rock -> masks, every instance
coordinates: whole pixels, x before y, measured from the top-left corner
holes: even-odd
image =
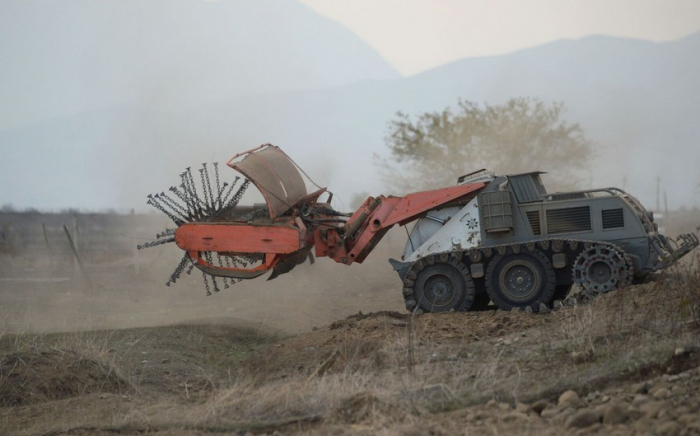
[[[576,298],[574,297],[567,297],[563,302],[565,306],[573,306],[577,304],[578,302]]]
[[[545,304],[544,303],[540,303],[538,312],[541,314],[546,314],[550,312],[550,311],[549,307]]]
[[[571,407],[567,407],[555,416],[553,418],[554,421],[560,423],[564,423],[566,419],[572,415],[577,411]]]
[[[676,396],[681,396],[686,394],[687,393],[687,389],[685,387],[681,386],[673,386],[672,390],[671,388],[671,393]]]
[[[533,310],[531,306],[526,306],[526,308],[524,310],[525,313],[533,313]]]
[[[603,434],[605,433],[601,433],[603,426],[604,425],[599,422],[587,427],[584,431],[578,432],[581,434],[585,434],[594,435]]]
[[[627,409],[627,413],[630,421],[634,421],[638,420],[644,416],[644,413],[637,409],[631,406]]]
[[[532,424],[539,425],[545,425],[545,420],[535,413],[529,415],[529,420]]]
[[[511,309],[511,312],[520,312],[522,308],[515,306]]]
[[[682,347],[680,347],[675,349],[674,354],[676,356],[682,356],[690,353],[689,350],[686,349]]]
[[[671,435],[675,435],[680,433],[681,427],[677,422],[671,421],[667,421],[655,426],[655,433],[661,436]]]
[[[613,404],[604,411],[603,416],[603,423],[609,425],[613,425],[620,424],[626,422],[629,418],[626,408],[619,404]]]
[[[635,386],[633,393],[638,394],[647,394],[649,391],[650,386],[649,382],[644,382]]]
[[[516,406],[516,411],[522,413],[527,413],[532,409],[529,405],[522,403],[518,403]]]
[[[539,400],[536,402],[531,406],[532,410],[536,412],[539,416],[546,409],[551,408],[552,404],[548,401],[543,399],[544,400]]]
[[[540,415],[542,418],[549,419],[553,418],[560,413],[561,413],[562,409],[558,407],[551,407],[543,410]]]
[[[674,410],[677,416],[680,416],[691,412],[691,410],[689,407],[685,406],[680,406],[675,408],[674,409]]]
[[[591,410],[584,410],[576,413],[571,416],[566,420],[565,425],[566,428],[583,428],[591,426],[599,422],[597,414]]]
[[[586,395],[586,400],[589,404],[590,403],[594,401],[600,397],[601,393],[599,391],[595,391],[593,392],[589,392],[587,396]]]
[[[572,390],[568,390],[561,394],[558,400],[558,405],[561,407],[569,407],[576,408],[581,405],[581,401],[579,396],[576,392]]]
[[[648,395],[646,395],[639,394],[634,396],[632,403],[635,406],[639,406],[652,400],[651,399]]]
[[[477,421],[483,421],[489,417],[491,415],[490,414],[482,410],[478,411],[474,414],[474,420]]]
[[[651,401],[640,405],[639,409],[646,417],[651,419],[656,418],[658,414],[665,406],[665,402],[661,401]]]
[[[610,401],[611,397],[607,395],[603,395],[601,398],[601,402],[604,403],[606,403]]]
[[[555,300],[553,303],[553,310],[558,310],[564,307],[564,306],[563,302],[559,300]]]
[[[516,411],[517,412],[511,412],[506,414],[502,416],[502,421],[507,423],[508,422],[524,421],[528,419],[527,415]]]
[[[672,392],[668,389],[664,387],[665,388],[660,388],[655,390],[652,394],[653,397],[657,399],[666,399],[670,397]]]
[[[686,426],[695,421],[699,419],[698,418],[697,414],[690,413],[686,413],[678,417],[677,421],[682,424]]]

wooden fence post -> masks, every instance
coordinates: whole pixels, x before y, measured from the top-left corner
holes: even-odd
[[[53,267],[53,263],[51,247],[50,247],[48,239],[46,227],[45,223],[42,223],[43,234],[47,250],[50,263],[50,266]]]
[[[79,252],[78,231],[78,223],[77,216],[75,213],[73,216],[73,233],[71,243],[72,247],[71,247],[75,254],[75,258],[78,263],[74,262],[74,267],[77,272],[83,267],[80,264]],[[69,240],[71,239],[69,234]]]
[[[69,242],[70,247],[73,253],[78,266],[80,272],[86,280],[89,285],[92,285],[91,281],[85,270],[81,259],[75,244],[71,237],[71,235],[66,225],[63,225],[66,234]]]
[[[137,276],[140,275],[140,266],[138,252],[139,251],[136,244],[132,244],[133,256],[133,261],[134,271]],[[135,209],[131,208],[131,232],[132,238],[136,238],[136,218]]]

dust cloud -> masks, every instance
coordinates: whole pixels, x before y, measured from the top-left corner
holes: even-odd
[[[152,229],[133,235],[119,223],[101,227],[99,233],[86,228],[79,236],[79,245],[88,278],[84,277],[75,264],[60,225],[48,224],[49,253],[41,237],[35,245],[27,242],[21,250],[12,248],[9,243],[2,246],[0,274],[0,331],[8,333],[40,333],[91,330],[105,330],[168,325],[183,323],[224,323],[251,327],[284,335],[301,333],[356,313],[383,310],[403,310],[400,281],[387,261],[388,257],[397,257],[403,249],[402,234],[397,231],[388,235],[362,265],[344,266],[325,258],[316,259],[315,265],[305,263],[271,281],[266,281],[267,276],[240,282],[225,289],[219,281],[220,292],[207,297],[201,271],[195,270],[169,286],[164,285],[184,253],[172,243],[135,252],[134,247],[156,232],[164,222],[157,216],[140,216]],[[6,228],[4,236],[20,233],[18,227]],[[88,217],[77,216],[79,225],[87,227]],[[105,235],[111,235],[110,241],[103,240]],[[106,242],[112,246],[102,247]]]

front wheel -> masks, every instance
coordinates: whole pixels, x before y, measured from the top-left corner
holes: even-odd
[[[425,268],[417,274],[413,287],[413,293],[406,300],[407,309],[413,311],[417,309],[423,312],[446,312],[451,310],[460,311],[469,310],[475,298],[475,288],[473,280],[465,266],[461,262],[455,261],[448,262],[438,262]]]

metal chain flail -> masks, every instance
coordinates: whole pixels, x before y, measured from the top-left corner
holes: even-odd
[[[211,210],[215,210],[216,206],[214,197],[212,191],[207,165],[205,162],[203,165],[203,172],[205,179],[206,184],[204,187],[207,192],[210,199],[211,204],[210,202]]]
[[[158,240],[149,242],[142,244],[137,245],[137,249],[139,250],[169,243],[173,242],[175,241],[174,236],[173,238],[163,239]]]
[[[161,205],[153,195],[149,195],[148,198],[147,204],[151,205],[162,212],[167,216],[178,226],[184,224],[184,222],[168,211]]]
[[[215,176],[216,187],[217,197],[216,202],[216,206],[220,208],[221,206],[220,202],[221,200],[220,195],[221,197],[221,192],[219,175],[218,168],[218,163],[213,163],[213,164]]]
[[[189,255],[185,254],[174,271],[172,273],[168,282],[166,282],[166,286],[170,286],[171,283],[175,283],[187,265],[188,259],[189,261]]]
[[[195,183],[191,167],[179,174],[181,182],[178,187],[171,186],[168,190],[172,195],[163,192],[148,196],[147,204],[152,206],[170,218],[178,227],[189,222],[205,222],[224,218],[233,218],[234,210],[251,183],[245,177],[239,185],[240,176],[236,176],[232,183],[221,181],[218,168],[218,163],[213,163],[214,172],[212,180],[207,163],[203,163],[200,171],[200,183]],[[254,262],[252,258],[225,255],[215,252],[200,252],[199,255],[212,266],[220,268],[243,267],[249,266],[247,261]],[[190,275],[196,266],[196,262],[186,253],[171,274],[166,285],[177,282],[183,272]],[[161,245],[175,241],[174,236],[177,228],[170,228],[164,230],[156,235],[157,240],[138,245],[139,249]],[[216,276],[212,276],[210,286],[208,274],[203,271],[203,277],[207,295],[221,291]],[[228,277],[221,277],[225,289],[242,280]],[[266,210],[256,211],[256,215]],[[215,265],[213,257],[214,253],[216,256]]]

